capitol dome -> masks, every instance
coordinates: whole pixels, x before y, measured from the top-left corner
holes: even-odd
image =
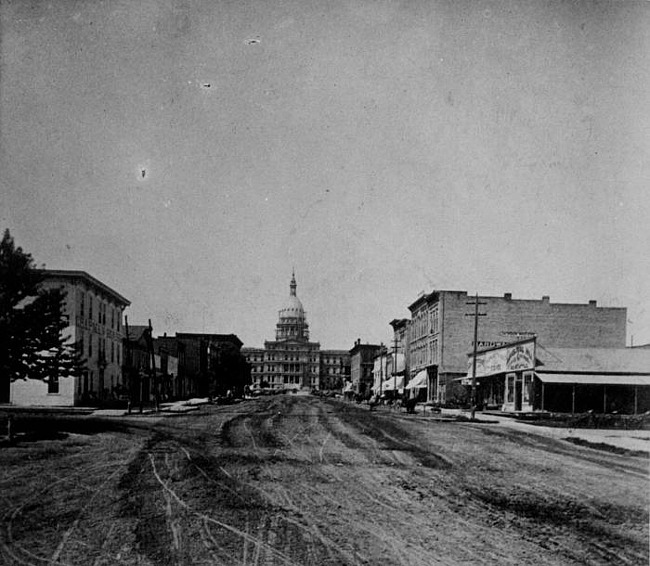
[[[305,314],[301,301],[294,295],[290,295],[286,302],[284,307],[280,311],[280,318],[304,318]]]
[[[308,325],[306,321],[305,312],[302,304],[296,294],[296,286],[295,274],[292,274],[290,286],[290,294],[285,303],[283,308],[279,311],[279,321],[276,327],[276,340],[296,339],[299,340],[308,340],[309,334]]]

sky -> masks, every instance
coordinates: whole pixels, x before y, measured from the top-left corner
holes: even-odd
[[[0,4],[0,228],[9,228],[17,243],[48,268],[85,270],[130,300],[129,324],[142,324],[151,319],[156,334],[182,332],[236,333],[248,347],[274,339],[277,317],[288,296],[293,269],[313,338],[324,348],[350,349],[357,338],[372,343],[391,341],[390,320],[409,317],[408,307],[421,293],[443,288],[497,296],[510,292],[515,300],[551,296],[551,302],[587,303],[628,308],[628,344],[650,343],[650,2],[621,1],[343,0],[222,1],[214,0],[12,0]]]

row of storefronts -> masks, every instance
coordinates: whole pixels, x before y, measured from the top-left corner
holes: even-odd
[[[650,383],[650,348],[626,348],[626,308],[600,307],[594,300],[583,304],[552,303],[547,295],[540,300],[519,300],[506,293],[502,296],[469,296],[466,292],[441,290],[419,296],[409,307],[411,318],[392,320],[393,336],[391,347],[377,349],[371,389],[375,394],[393,391],[441,406],[467,406],[475,395],[475,402],[482,407],[510,412],[547,411],[576,412],[584,411],[637,413],[648,410],[648,394]]]
[[[248,369],[240,352],[242,343],[235,334],[178,333],[174,336],[153,337],[151,326],[135,325],[129,326],[123,310],[131,303],[114,289],[84,271],[56,270],[43,270],[44,289],[59,288],[65,292],[65,314],[70,324],[64,332],[70,343],[75,345],[83,361],[84,369],[80,376],[51,376],[46,380],[33,379],[1,380],[0,402],[20,406],[109,406],[114,403],[150,403],[157,401],[223,394],[229,390],[242,390],[248,382]]]

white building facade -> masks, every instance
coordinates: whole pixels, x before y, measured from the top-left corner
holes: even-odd
[[[11,384],[10,404],[22,406],[69,406],[85,404],[93,404],[109,397],[124,386],[122,375],[123,354],[122,350],[123,334],[122,318],[124,310],[130,303],[127,299],[100,281],[83,271],[54,270],[43,270],[44,280],[42,285],[44,289],[59,288],[65,292],[64,312],[70,322],[64,333],[70,344],[76,344],[83,357],[86,369],[82,377],[61,376],[48,382],[32,379],[18,380]]]

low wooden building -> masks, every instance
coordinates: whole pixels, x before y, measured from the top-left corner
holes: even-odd
[[[473,354],[468,355],[468,375],[459,381],[469,389],[475,380],[478,404],[484,407],[510,412],[527,412],[542,411],[574,413],[592,411],[598,413],[638,414],[650,410],[650,349],[632,348],[548,348],[539,343],[535,337],[500,346],[481,350],[476,353],[475,364]]]

